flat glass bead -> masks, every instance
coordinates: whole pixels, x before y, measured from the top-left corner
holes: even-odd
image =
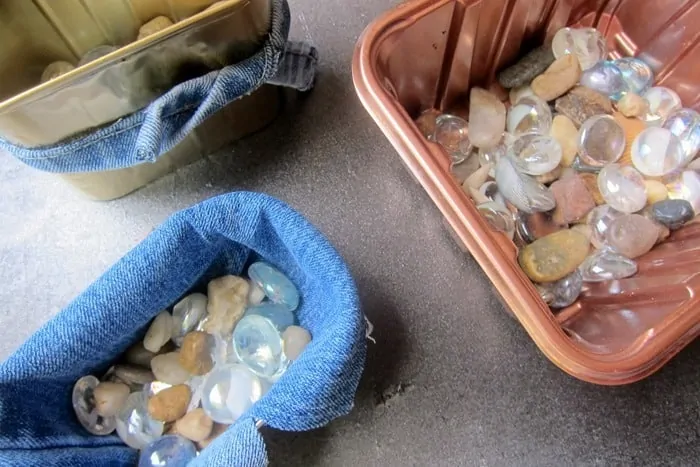
[[[581,85],[594,90],[614,100],[618,100],[628,91],[622,73],[612,61],[600,61],[593,66],[582,73],[580,80]]]
[[[478,153],[478,158],[480,167],[490,164],[492,168],[489,172],[489,176],[493,178],[495,175],[494,169],[500,158],[505,156],[512,145],[515,138],[508,133],[504,133],[500,142],[496,146],[489,148],[479,148]]]
[[[142,449],[162,435],[164,430],[164,422],[156,421],[149,415],[147,407],[148,398],[145,392],[139,391],[130,394],[121,410],[117,416],[116,429],[119,436],[122,441],[129,446],[135,449]]]
[[[541,99],[534,95],[522,97],[517,103],[509,109],[507,117],[507,132],[514,136],[519,136],[526,133],[549,134],[552,124],[552,114],[549,105]]]
[[[679,138],[684,151],[685,162],[687,163],[693,160],[697,155],[700,148],[700,114],[694,110],[685,108],[671,113],[664,123],[662,127],[669,130]]]
[[[139,457],[138,467],[186,467],[190,461],[194,460],[197,456],[197,450],[195,444],[191,441],[179,435],[165,435],[152,442],[141,451]]]
[[[598,206],[591,211],[586,219],[592,230],[591,242],[596,248],[601,249],[607,244],[607,234],[609,229],[615,220],[624,215],[624,213],[618,211],[609,205],[605,204],[605,205]]]
[[[287,306],[290,311],[294,311],[298,308],[300,299],[298,290],[295,286],[284,274],[274,267],[264,262],[255,262],[248,269],[248,274],[251,280],[257,284],[263,290],[270,301]]]
[[[696,215],[700,215],[700,173],[693,170],[685,170],[677,178],[667,185],[669,199],[684,199],[690,203]]]
[[[637,263],[633,260],[625,257],[607,248],[590,255],[579,268],[584,282],[596,282],[622,279],[633,276],[637,271]]]
[[[552,42],[552,48],[554,55],[557,59],[567,54],[576,54],[579,60],[582,70],[586,70],[592,67],[601,60],[606,59],[608,52],[607,45],[604,37],[594,28],[582,28],[578,29],[570,28],[563,28],[556,33]]]
[[[77,418],[80,423],[86,430],[92,434],[102,436],[111,434],[116,428],[116,417],[102,417],[97,413],[94,394],[94,390],[101,381],[90,374],[79,379],[74,385],[72,395],[72,404]]]
[[[513,238],[515,227],[512,213],[500,204],[492,201],[480,204],[476,207],[492,228],[497,231],[506,233],[509,238]]]
[[[672,113],[682,108],[682,103],[680,97],[673,90],[663,87],[652,87],[642,95],[649,103],[649,109],[648,114],[642,118],[649,126],[661,126]]]
[[[443,114],[436,119],[435,131],[432,140],[441,145],[448,153],[453,163],[457,164],[463,162],[471,154],[473,147],[468,135],[468,122],[460,117],[448,114]]]
[[[519,171],[517,163],[510,155],[501,159],[496,167],[495,179],[500,192],[504,197],[508,201],[518,209],[528,213],[549,211],[555,208],[556,202],[553,194],[547,187],[537,182],[531,177]]]
[[[620,71],[623,79],[628,90],[636,94],[641,95],[647,91],[654,84],[654,74],[650,66],[640,59],[632,57],[624,57],[614,61],[614,63]]]
[[[631,157],[634,167],[641,173],[646,176],[653,177],[660,177],[665,176],[677,171],[685,165],[685,153],[678,137],[669,130],[658,127],[649,127],[639,134],[635,139],[631,148]]]
[[[552,171],[560,164],[562,157],[562,148],[558,141],[551,136],[534,134],[524,134],[517,138],[513,143],[512,150],[519,167],[522,172],[530,175],[541,175]]]
[[[618,122],[612,117],[608,115],[597,115],[586,120],[580,128],[578,141],[579,155],[583,163],[596,167],[600,167],[618,161],[624,152],[626,142],[624,130]]]
[[[172,314],[173,328],[173,340],[177,345],[181,345],[183,339],[186,334],[196,329],[201,321],[206,317],[208,300],[206,295],[199,293],[195,293],[185,297],[174,306]]]
[[[232,424],[264,395],[266,387],[259,377],[252,373],[244,364],[229,364],[217,367],[208,374],[203,388],[202,407],[209,417],[217,423]]]
[[[280,333],[284,331],[288,327],[295,324],[295,316],[285,305],[267,302],[256,306],[251,306],[246,309],[246,315],[256,315],[261,316],[269,320],[273,323]]]
[[[647,202],[646,187],[642,175],[634,168],[630,166],[622,166],[618,164],[609,164],[602,169],[598,175],[598,185],[600,192],[607,204],[624,213],[633,213],[643,209]]]
[[[270,320],[257,315],[246,315],[240,321],[234,330],[232,338],[234,350],[239,360],[259,376],[270,377],[278,371],[283,362],[282,344],[281,333]]]

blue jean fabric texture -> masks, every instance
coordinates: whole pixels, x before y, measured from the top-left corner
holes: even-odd
[[[279,430],[300,431],[317,428],[350,411],[366,357],[365,325],[354,280],[342,258],[319,231],[286,204],[264,194],[237,192],[216,197],[174,214],[67,306],[0,365],[0,466],[74,466],[134,465],[138,453],[121,443],[116,435],[101,437],[91,435],[80,426],[72,410],[71,393],[75,381],[85,374],[101,376],[121,353],[143,336],[150,320],[191,291],[206,291],[207,281],[225,274],[242,274],[250,263],[263,258],[283,271],[299,288],[302,300],[298,313],[300,324],[311,331],[313,342],[268,393],[199,456],[194,465],[250,466],[267,465],[265,443],[254,425],[259,421]]]
[[[0,149],[14,156],[26,164],[42,171],[61,173],[101,171],[124,168],[147,162],[153,162],[181,141],[199,124],[229,103],[254,91],[266,82],[291,87],[304,91],[313,87],[317,54],[316,50],[307,44],[287,41],[290,24],[290,12],[286,0],[272,0],[271,31],[263,47],[253,56],[243,61],[178,85],[143,109],[89,134],[52,145],[33,148],[19,146],[0,138]]]

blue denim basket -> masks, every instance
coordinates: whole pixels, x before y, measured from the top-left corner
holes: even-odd
[[[151,318],[193,289],[203,289],[209,280],[225,274],[241,274],[249,263],[261,258],[277,266],[297,284],[303,298],[298,313],[299,322],[314,336],[310,346],[266,395],[202,453],[192,465],[255,466],[268,464],[264,442],[255,425],[260,422],[280,430],[299,431],[317,428],[350,411],[366,357],[365,324],[355,284],[342,258],[319,231],[286,204],[263,194],[239,192],[213,198],[173,215],[37,332],[0,367],[0,466],[74,466],[135,465],[137,452],[121,443],[115,435],[100,437],[91,435],[80,426],[72,410],[71,393],[75,381],[86,373],[100,376],[121,353],[142,336]]]
[[[305,91],[313,87],[315,68],[318,57],[315,48],[303,42],[287,42],[290,23],[290,12],[286,0],[272,0],[271,29],[266,42],[255,55],[239,63],[222,68],[178,85],[143,109],[84,136],[69,139],[53,145],[29,148],[10,143],[0,137],[0,149],[13,155],[27,165],[43,171],[59,173],[105,171],[124,168],[147,162],[153,162],[180,142],[199,124],[232,101],[251,93],[266,83],[285,86]]]

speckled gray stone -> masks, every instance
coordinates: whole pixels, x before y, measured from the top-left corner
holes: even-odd
[[[497,78],[500,84],[505,88],[509,89],[529,84],[533,79],[544,72],[555,60],[552,50],[551,45],[544,45],[534,49],[526,54],[515,63],[499,72]]]
[[[575,380],[550,362],[503,307],[478,264],[455,244],[432,201],[406,170],[397,153],[361,105],[353,88],[350,65],[356,40],[367,24],[399,0],[295,0],[292,4],[292,39],[309,39],[321,49],[320,72],[315,91],[304,97],[290,96],[285,112],[271,127],[124,199],[106,203],[87,202],[53,174],[42,174],[0,155],[0,182],[4,190],[0,208],[0,293],[4,306],[0,318],[0,358],[6,358],[15,348],[172,213],[215,195],[241,189],[264,191],[291,204],[326,234],[347,261],[358,285],[363,310],[374,325],[376,344],[369,342],[365,371],[352,413],[321,429],[296,433],[263,428],[272,466],[430,466],[695,465],[700,455],[698,420],[700,393],[700,341],[692,343],[653,377],[628,387],[601,387]]]

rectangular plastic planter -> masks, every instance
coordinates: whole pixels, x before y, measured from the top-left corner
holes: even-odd
[[[540,44],[566,25],[595,26],[606,36],[612,57],[637,55],[654,67],[658,84],[676,89],[686,107],[700,108],[700,78],[696,64],[700,59],[700,3],[693,0],[417,0],[401,5],[372,22],[359,39],[353,62],[353,77],[360,100],[398,152],[410,172],[438,207],[459,243],[472,254],[492,282],[498,294],[544,354],[561,369],[582,380],[605,385],[627,384],[647,377],[662,366],[700,333],[700,254],[700,225],[693,224],[679,231],[638,261],[640,271],[631,279],[588,285],[576,304],[554,315],[517,264],[517,247],[503,235],[491,230],[450,172],[450,161],[441,148],[425,139],[412,120],[429,108],[462,113],[467,107],[470,86],[478,85],[507,96],[494,81],[496,72],[511,63],[523,51]]]

